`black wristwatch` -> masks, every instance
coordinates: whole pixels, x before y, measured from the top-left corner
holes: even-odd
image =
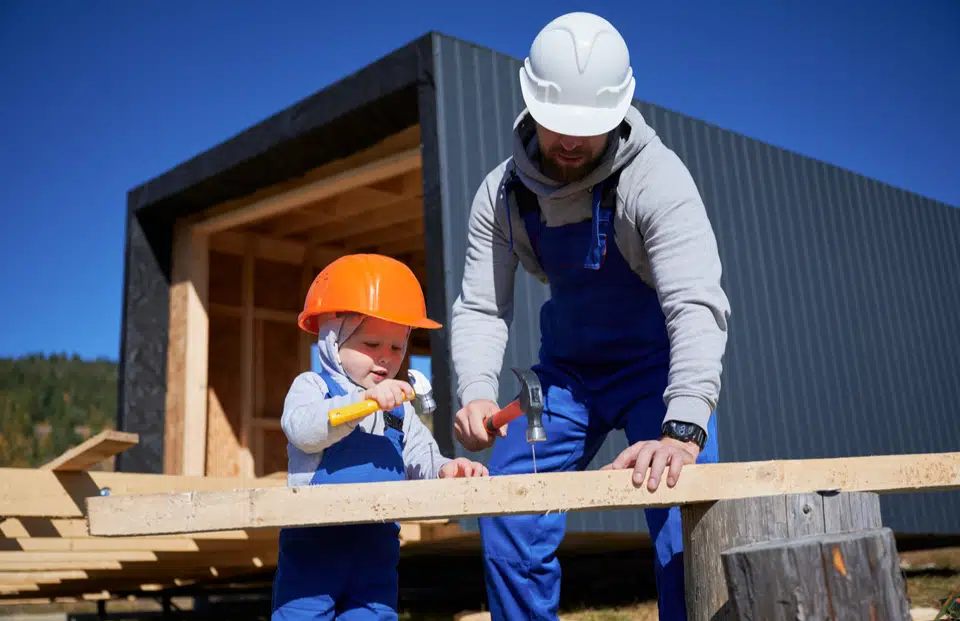
[[[704,429],[697,425],[692,423],[686,423],[672,420],[664,422],[661,428],[662,435],[685,442],[691,441],[697,444],[702,451],[707,439],[707,435]]]

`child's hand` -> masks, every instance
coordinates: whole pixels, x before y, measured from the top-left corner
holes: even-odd
[[[460,457],[453,460],[442,466],[439,472],[439,478],[460,478],[486,476],[489,475],[488,469],[483,464]]]
[[[365,391],[364,395],[365,399],[372,399],[376,401],[380,407],[384,411],[393,409],[402,403],[405,394],[411,399],[415,394],[413,389],[408,382],[391,379],[385,379],[374,387]]]

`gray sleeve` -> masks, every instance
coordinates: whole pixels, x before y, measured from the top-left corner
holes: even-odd
[[[499,378],[513,314],[513,295],[518,259],[510,246],[508,237],[495,212],[502,173],[499,168],[486,178],[474,197],[468,223],[465,263],[461,291],[453,306],[451,316],[451,350],[453,365],[458,380],[457,395],[461,405],[476,399],[487,399],[497,402]]]
[[[656,153],[656,161],[642,182],[642,190],[630,192],[637,215],[636,223],[643,239],[653,279],[665,317],[671,348],[669,378],[664,397],[667,407],[666,419],[695,423],[706,429],[708,418],[717,406],[721,382],[722,360],[725,351],[730,310],[728,300],[721,286],[721,263],[714,233],[698,190],[687,168],[675,153],[662,146]]]
[[[330,426],[328,412],[332,409],[361,401],[363,393],[356,391],[344,396],[330,396],[326,384],[318,374],[308,371],[301,374],[295,378],[285,398],[284,407],[281,419],[281,427],[287,438],[292,444],[305,453],[318,453],[346,436],[359,424],[360,420],[356,420],[336,426]]]
[[[405,466],[406,475],[408,479],[433,479],[438,478],[439,471],[442,466],[451,460],[442,455],[434,438],[429,430],[422,422],[412,406],[405,404],[404,415],[404,442],[403,459]]]

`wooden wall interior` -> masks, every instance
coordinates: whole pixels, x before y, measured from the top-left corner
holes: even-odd
[[[378,252],[404,261],[417,274],[426,295],[423,206],[419,126],[414,126],[366,150],[317,169],[301,178],[213,208],[196,218],[179,223],[176,229],[170,314],[164,474],[258,477],[286,470],[286,440],[279,426],[285,394],[295,376],[311,367],[312,335],[301,332],[295,323],[307,290],[315,275],[334,258],[354,252]],[[429,355],[428,334],[416,329],[407,355]]]

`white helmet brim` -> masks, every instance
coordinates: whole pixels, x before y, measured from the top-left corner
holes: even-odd
[[[524,68],[519,73],[521,91],[526,107],[535,121],[547,129],[556,133],[579,137],[594,136],[608,133],[617,127],[624,119],[632,103],[635,86],[635,79],[631,78],[620,99],[615,107],[601,108],[589,106],[550,103],[539,100],[534,93],[535,86],[531,84]]]

